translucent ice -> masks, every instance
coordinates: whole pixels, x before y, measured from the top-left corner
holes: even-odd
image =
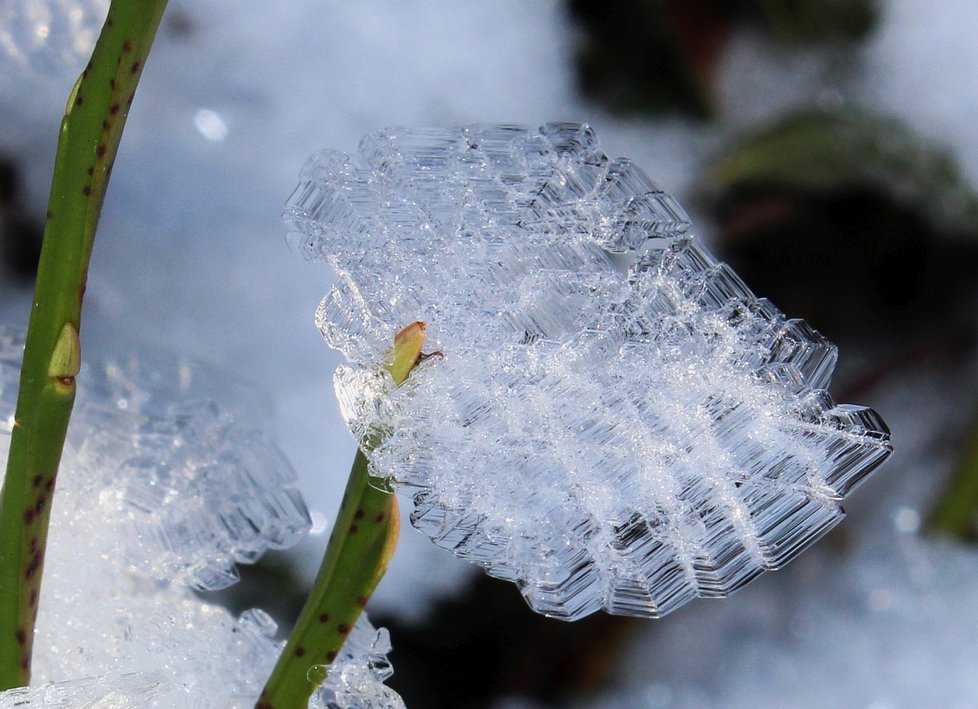
[[[310,701],[309,709],[401,709],[404,705],[398,694],[382,683],[394,673],[386,656],[391,650],[389,635],[385,629],[375,630],[363,616],[353,628],[339,656],[331,665],[327,679],[322,688]]]
[[[290,465],[262,431],[243,425],[207,392],[207,369],[173,359],[150,367],[140,360],[114,361],[87,374],[77,407],[79,415],[69,438],[78,450],[72,484],[102,489],[98,504],[114,512],[117,523],[124,526],[116,538],[116,555],[158,579],[178,580],[200,589],[218,589],[237,581],[234,562],[252,562],[269,548],[288,548],[298,541],[310,524]],[[142,541],[137,547],[128,543],[127,537],[134,535]]]
[[[334,380],[343,414],[356,437],[380,429],[387,437],[371,455],[371,470],[414,496],[413,524],[438,544],[517,584],[534,610],[572,620],[603,608],[612,613],[659,617],[696,596],[726,596],[765,570],[779,568],[842,519],[841,499],[891,451],[886,425],[871,409],[835,404],[826,392],[837,349],[801,320],[789,320],[695,242],[683,208],[627,159],[608,160],[589,126],[551,123],[539,129],[483,125],[459,129],[389,129],[364,137],[358,157],[323,151],[309,161],[285,210],[294,243],[308,258],[327,260],[337,272],[337,283],[318,309],[317,322],[327,340],[355,365],[338,369]],[[406,385],[394,391],[377,365],[398,329],[415,320],[426,320],[432,347],[445,355],[422,364]]]
[[[261,432],[248,427],[210,397],[219,387],[207,378],[207,370],[173,361],[154,368],[134,359],[84,371],[52,511],[44,582],[34,646],[33,688],[0,692],[0,707],[251,707],[283,647],[273,639],[276,625],[262,610],[247,611],[236,619],[223,608],[201,602],[190,587],[219,587],[235,580],[233,561],[253,561],[267,548],[288,545],[308,526],[307,510],[295,489],[292,469]],[[386,631],[375,632],[364,617],[352,632],[337,668],[311,706],[391,708],[403,706],[395,693],[380,684],[391,673],[384,656],[389,648]],[[23,337],[0,328],[0,466],[5,469]]]

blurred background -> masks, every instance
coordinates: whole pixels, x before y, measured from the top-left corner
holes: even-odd
[[[848,520],[790,567],[758,580],[729,600],[695,601],[664,619],[644,622],[598,615],[573,626],[532,616],[514,587],[486,578],[405,527],[399,551],[368,611],[393,634],[394,685],[411,707],[969,707],[978,705],[978,568],[968,470],[978,475],[978,360],[975,353],[978,244],[978,5],[970,0],[618,0],[339,2],[292,0],[276,3],[172,0],[131,112],[106,202],[91,268],[82,335],[86,356],[168,351],[213,363],[256,392],[260,406],[246,415],[266,424],[296,469],[316,527],[300,547],[240,570],[244,581],[214,599],[238,610],[261,605],[287,629],[318,564],[354,451],[332,395],[330,376],[340,357],[324,345],[311,319],[332,278],[326,265],[306,263],[288,250],[279,216],[305,158],[324,146],[353,153],[361,135],[387,125],[590,122],[611,157],[629,156],[690,211],[699,237],[788,315],[806,318],[842,349],[832,392],[836,399],[876,407],[892,427],[896,453],[847,503]],[[66,96],[85,61],[107,7],[105,0],[0,0],[0,325],[26,325],[57,133]],[[956,536],[934,533],[934,521],[949,520]]]

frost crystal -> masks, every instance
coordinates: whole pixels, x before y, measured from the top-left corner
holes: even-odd
[[[871,409],[835,404],[826,392],[837,349],[802,321],[788,319],[694,241],[685,211],[628,160],[606,158],[589,126],[551,123],[537,130],[509,126],[385,130],[365,137],[356,158],[326,151],[311,158],[285,210],[294,243],[308,258],[329,261],[338,280],[316,314],[321,331],[358,367],[341,367],[334,377],[342,411],[355,437],[380,429],[387,436],[371,456],[372,472],[414,495],[413,524],[439,545],[517,583],[534,610],[572,620],[603,608],[612,613],[660,617],[696,596],[727,596],[766,569],[778,569],[843,518],[840,500],[890,454],[889,433]],[[394,391],[377,366],[397,330],[414,320],[426,320],[431,347],[445,354],[420,366],[406,385]]]
[[[79,395],[78,420],[69,439],[78,448],[76,480],[102,491],[99,503],[117,511],[116,522],[122,526],[112,553],[157,579],[178,581],[199,589],[216,590],[238,581],[234,562],[252,563],[269,548],[284,549],[296,543],[309,527],[309,516],[295,484],[295,476],[287,461],[263,432],[245,426],[216,402],[206,390],[208,370],[200,365],[190,366],[175,359],[150,366],[137,360],[113,363],[85,375],[86,388]],[[126,537],[134,535],[141,540],[137,548],[130,545]]]
[[[344,644],[340,656],[329,666],[329,673],[323,687],[310,701],[309,709],[403,709],[403,702],[395,692],[382,683],[394,673],[386,655],[391,651],[389,635],[383,628],[376,632],[362,615],[361,620],[356,624]]]
[[[234,581],[233,561],[253,561],[266,549],[292,544],[309,524],[306,509],[295,488],[292,469],[262,433],[245,426],[210,397],[215,390],[206,369],[171,362],[159,370],[135,360],[81,373],[79,395],[52,510],[45,574],[34,646],[33,687],[0,692],[1,708],[252,707],[281,650],[274,621],[260,610],[247,611],[235,620],[224,608],[202,602],[189,588],[216,588]],[[401,709],[399,696],[380,684],[391,673],[384,656],[389,647],[385,631],[375,632],[363,616],[343,649],[342,670],[330,675],[324,690],[339,698],[333,705],[314,698],[310,707]],[[5,469],[23,340],[21,335],[0,329],[0,469]]]

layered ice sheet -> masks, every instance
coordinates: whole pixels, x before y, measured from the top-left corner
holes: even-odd
[[[292,544],[309,524],[306,508],[294,487],[294,472],[261,431],[249,427],[211,397],[218,389],[207,369],[169,360],[152,366],[134,358],[81,372],[80,389],[54,501],[34,648],[33,687],[0,693],[0,708],[13,707],[252,707],[282,648],[272,618],[256,609],[235,618],[221,607],[203,603],[190,588],[218,588],[235,580],[233,561],[254,561],[264,550]],[[404,706],[397,695],[381,683],[389,675],[387,631],[375,631],[362,615],[320,693],[311,700],[310,707],[394,709]],[[23,341],[22,335],[0,328],[0,470],[5,469]]]
[[[459,129],[390,129],[366,136],[356,157],[326,151],[311,158],[285,210],[294,243],[308,258],[328,261],[338,279],[316,314],[322,332],[354,365],[338,369],[335,380],[340,406],[355,437],[382,431],[384,440],[370,456],[372,472],[414,495],[413,524],[439,545],[517,583],[534,610],[572,620],[602,608],[613,613],[660,617],[696,596],[726,596],[766,569],[778,569],[843,518],[840,500],[890,453],[889,432],[875,411],[836,403],[826,394],[837,350],[803,321],[788,319],[695,242],[683,208],[627,159],[608,160],[589,126],[551,123],[539,129],[482,125]],[[378,367],[398,330],[414,320],[427,321],[430,345],[445,356],[428,360],[396,391]]]
[[[75,482],[103,490],[99,503],[114,511],[120,528],[114,554],[155,578],[186,583],[194,588],[212,590],[226,587],[238,579],[235,562],[253,562],[268,549],[285,549],[296,543],[309,527],[309,515],[295,483],[295,472],[265,433],[241,422],[241,417],[221,406],[207,386],[217,378],[205,366],[162,358],[151,366],[141,359],[117,360],[85,372],[77,406],[78,415],[68,440],[77,448]],[[127,537],[135,535],[141,540],[138,546],[129,545]]]

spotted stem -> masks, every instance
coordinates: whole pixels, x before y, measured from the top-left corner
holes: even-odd
[[[256,709],[293,709],[307,706],[310,697],[326,678],[329,665],[334,661],[385,571],[396,546],[399,528],[399,514],[395,495],[377,488],[377,481],[371,481],[364,449],[371,449],[378,442],[364,440],[357,452],[332,533],[319,572],[290,637],[256,705]],[[388,360],[385,365],[396,385],[402,384],[422,357],[421,350],[425,336],[425,323],[414,322],[398,334]]]
[[[31,655],[52,497],[75,392],[75,380],[81,361],[79,333],[82,304],[93,241],[111,171],[135,90],[166,5],[166,0],[112,0],[104,26],[88,65],[70,93],[61,126],[34,296],[30,317],[7,468],[0,497],[0,690],[29,684]]]

